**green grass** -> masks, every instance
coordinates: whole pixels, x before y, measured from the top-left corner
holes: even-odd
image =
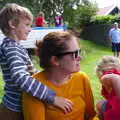
[[[100,84],[95,72],[95,68],[99,60],[105,55],[112,55],[111,48],[112,47],[107,47],[99,45],[97,45],[89,41],[83,40],[80,41],[80,47],[81,45],[83,59],[81,61],[80,67],[81,65],[81,70],[85,72],[89,75],[91,84],[92,86],[92,88],[94,95],[95,102],[100,99],[102,98],[100,94]]]
[[[4,83],[2,79],[1,72],[0,75],[0,103],[3,95],[3,91]]]
[[[89,41],[85,40],[81,40],[80,42],[80,46],[82,50],[82,54],[81,52],[82,57],[81,64],[80,63],[81,69],[81,70],[85,72],[89,75],[91,84],[92,86],[92,88],[95,100],[96,101],[102,98],[100,94],[100,85],[99,81],[96,76],[95,71],[95,67],[98,61],[100,60],[102,56],[107,55],[112,55],[111,48],[112,47],[106,47],[99,45],[97,45]],[[2,78],[0,75],[0,102],[3,94],[3,88],[4,84],[2,80]],[[38,62],[36,58],[34,57],[32,57],[33,62],[35,65],[37,69],[39,69],[39,65],[37,64]]]

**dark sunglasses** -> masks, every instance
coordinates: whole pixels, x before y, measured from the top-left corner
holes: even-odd
[[[81,49],[79,49],[75,51],[71,51],[60,53],[59,52],[56,56],[60,57],[66,55],[71,54],[73,58],[78,58],[79,55],[80,57]]]

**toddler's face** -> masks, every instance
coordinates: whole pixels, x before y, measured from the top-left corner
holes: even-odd
[[[100,81],[100,82],[104,87],[107,91],[111,91],[112,88],[112,82],[109,76],[111,76],[112,74],[104,74],[105,71],[104,70],[103,71],[102,70],[98,72],[96,72],[96,74],[98,77]],[[106,70],[107,71],[107,70]],[[104,76],[104,77],[103,77]],[[103,78],[104,78],[104,79]]]

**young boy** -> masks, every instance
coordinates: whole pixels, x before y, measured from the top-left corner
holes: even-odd
[[[55,97],[55,92],[51,90],[42,84],[37,80],[32,78],[30,73],[28,72],[33,70],[33,66],[26,50],[21,46],[19,42],[22,40],[26,40],[28,35],[31,30],[31,27],[30,27],[32,23],[33,17],[30,11],[26,8],[13,3],[9,4],[7,4],[0,12],[0,27],[2,31],[6,37],[4,39],[0,47],[0,62],[3,74],[3,78],[5,82],[4,93],[4,95],[2,99],[2,103],[0,107],[0,120],[21,120],[23,119],[22,114],[22,98],[21,100],[22,95],[22,91],[28,92],[28,93],[45,102],[45,103],[52,104],[64,110],[67,102],[72,110],[72,103],[68,99],[57,97]]]

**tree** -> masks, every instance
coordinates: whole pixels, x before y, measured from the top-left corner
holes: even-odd
[[[97,5],[96,3],[92,3],[87,0],[84,0],[80,1],[75,4],[74,3],[74,7],[76,4],[76,8],[75,9],[72,5],[71,10],[69,7],[66,11],[65,9],[65,13],[66,15],[64,16],[67,16],[67,13],[69,13],[69,17],[66,17],[66,20],[68,20],[68,21],[70,25],[70,26],[78,28],[84,27],[84,26],[88,25],[91,19],[91,17],[95,15],[98,9]]]
[[[6,3],[17,3],[24,6],[29,8],[35,16],[41,11],[45,14],[45,19],[48,21],[49,25],[54,25],[55,21],[54,22],[56,14],[56,13],[60,13],[63,16],[64,20],[64,21],[68,22],[71,27],[81,28],[79,27],[86,25],[90,20],[93,15],[95,15],[95,14],[97,10],[97,5],[93,3],[89,2],[89,0],[0,0],[3,4],[2,5]]]
[[[83,1],[83,3],[79,5],[77,11],[76,12],[77,16],[76,16],[78,27],[83,27],[89,24],[92,17],[92,16],[96,15],[97,9],[98,11],[97,5],[88,1],[84,0]]]

